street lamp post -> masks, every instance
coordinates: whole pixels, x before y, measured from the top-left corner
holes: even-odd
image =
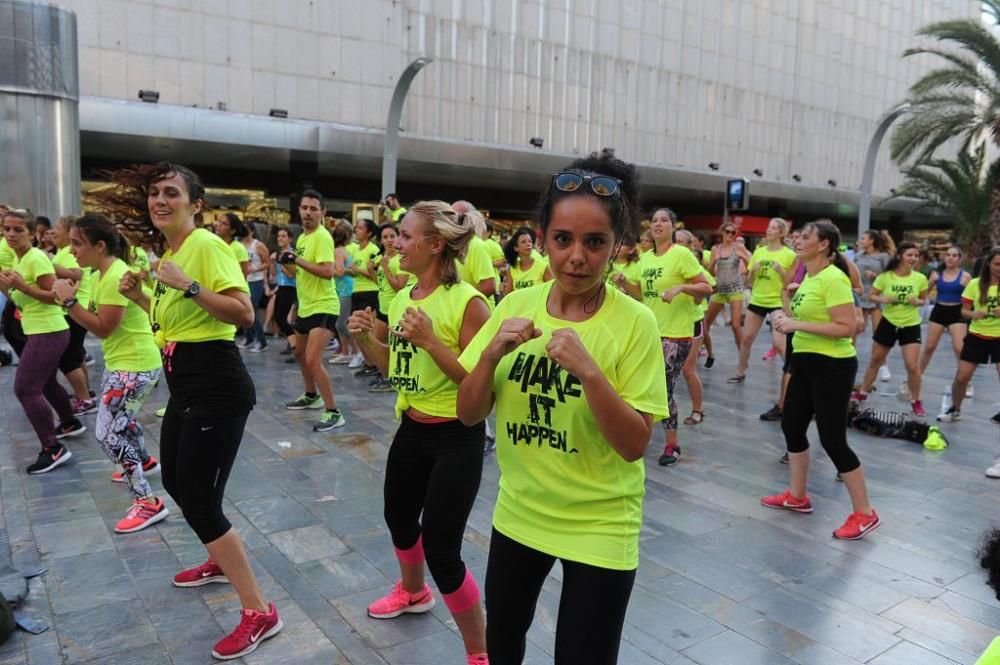
[[[382,201],[387,194],[395,192],[398,156],[399,130],[404,103],[411,83],[418,72],[426,65],[432,62],[432,58],[426,57],[419,57],[408,65],[401,75],[395,87],[389,109],[385,133],[382,176]]]
[[[911,110],[911,104],[903,103],[892,110],[883,117],[872,136],[867,152],[864,167],[859,204],[858,221],[858,238],[870,228],[870,218],[871,198],[875,166],[878,151],[885,134],[890,126],[897,118]]]

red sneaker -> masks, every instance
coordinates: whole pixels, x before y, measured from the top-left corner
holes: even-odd
[[[144,464],[143,462],[143,471],[146,476],[157,473],[162,469],[155,457],[150,456]],[[111,478],[111,482],[122,483],[126,482],[125,475],[121,469],[112,473]]]
[[[927,415],[925,410],[922,404],[921,400],[915,400],[911,402],[911,406],[913,414],[919,417],[923,417]]]
[[[783,509],[801,513],[811,513],[813,510],[809,497],[807,496],[801,499],[796,498],[791,493],[789,489],[781,494],[763,497],[760,502],[763,506],[779,509]]]
[[[225,575],[220,567],[210,559],[208,561],[194,568],[185,570],[177,574],[173,579],[173,585],[180,587],[194,587],[201,586],[212,583],[229,583],[228,579]]]
[[[211,653],[216,659],[227,660],[238,658],[253,652],[263,641],[277,634],[282,629],[283,624],[273,603],[269,603],[269,612],[264,613],[249,609],[242,609],[240,623],[233,632],[218,642]]]
[[[871,515],[865,515],[861,513],[852,513],[841,527],[833,532],[834,537],[839,539],[856,540],[863,537],[880,526],[880,519],[874,508]]]
[[[484,653],[480,653],[476,654],[467,654],[467,665],[489,665],[488,655]]]
[[[114,529],[116,533],[131,533],[141,530],[166,518],[170,513],[160,498],[154,498],[152,503],[145,500],[138,500],[134,502],[124,518],[117,523]]]
[[[435,600],[430,588],[425,584],[423,590],[417,593],[410,593],[402,588],[401,580],[398,580],[389,594],[375,601],[368,606],[368,613],[370,617],[378,619],[388,619],[397,617],[405,613],[423,613],[431,610],[435,605]]]

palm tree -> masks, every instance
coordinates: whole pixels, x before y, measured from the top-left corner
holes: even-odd
[[[893,197],[911,197],[924,201],[919,207],[937,207],[950,215],[955,223],[955,239],[969,257],[977,257],[984,248],[984,243],[990,242],[992,203],[1000,174],[1000,160],[986,164],[986,143],[981,141],[977,147],[970,151],[964,149],[955,160],[937,159],[927,159],[903,171],[906,178],[901,188]]]
[[[912,159],[919,163],[930,158],[936,149],[953,139],[961,141],[964,151],[987,134],[996,145],[1000,147],[1000,42],[981,20],[963,19],[936,22],[922,28],[917,34],[958,48],[954,50],[938,47],[919,47],[906,50],[903,57],[924,54],[933,55],[946,61],[943,66],[927,73],[911,86],[908,100],[912,112],[902,120],[892,137],[891,152],[894,160],[901,164]],[[990,203],[990,237],[993,244],[1000,244],[1000,181],[994,180]],[[1000,26],[1000,0],[983,0],[983,12]]]

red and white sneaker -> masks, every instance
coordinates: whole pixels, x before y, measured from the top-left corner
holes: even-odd
[[[760,502],[763,506],[779,509],[783,509],[801,513],[811,513],[813,510],[809,497],[807,496],[801,499],[796,498],[791,493],[789,489],[781,494],[763,497]]]
[[[370,617],[378,619],[388,619],[397,617],[405,613],[424,613],[430,611],[435,605],[435,600],[430,588],[425,584],[423,589],[417,593],[411,593],[403,589],[401,580],[397,580],[393,588],[388,595],[375,601],[368,606],[368,613]]]
[[[924,417],[927,415],[925,410],[922,404],[921,400],[915,400],[911,402],[911,406],[913,414],[920,417]]]
[[[164,519],[169,515],[169,511],[161,499],[155,497],[152,503],[145,500],[138,500],[134,502],[124,518],[117,523],[114,529],[116,533],[132,533],[143,529]]]
[[[859,402],[863,402],[867,400],[868,394],[859,390],[857,390],[852,392],[850,399],[850,401]]]
[[[880,526],[880,519],[874,508],[871,515],[865,515],[861,513],[852,513],[841,527],[837,529],[833,532],[833,536],[838,539],[857,540],[869,534]]]
[[[160,472],[161,468],[158,461],[155,457],[150,456],[144,464],[143,462],[143,471],[146,476]],[[110,480],[117,483],[122,483],[126,482],[125,474],[121,469],[112,473]]]
[[[283,624],[273,603],[269,603],[269,611],[265,613],[250,609],[242,609],[240,623],[233,632],[225,637],[216,644],[212,652],[213,657],[222,660],[235,659],[246,655],[254,651],[265,640],[277,634],[282,629]]]
[[[180,587],[196,587],[206,585],[212,583],[230,583],[222,570],[213,560],[209,559],[208,561],[194,568],[188,569],[181,572],[174,576],[173,581],[174,585]]]

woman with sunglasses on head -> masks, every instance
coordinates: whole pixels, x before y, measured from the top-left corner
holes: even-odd
[[[638,235],[638,170],[606,153],[574,161],[566,171],[555,175],[542,198],[538,214],[554,279],[531,288],[519,289],[504,298],[458,360],[470,374],[460,383],[457,415],[467,425],[482,423],[496,403],[497,423],[497,457],[501,471],[499,495],[494,515],[486,582],[487,642],[492,665],[516,665],[524,659],[526,640],[542,585],[557,559],[562,562],[562,583],[555,639],[555,665],[609,665],[617,662],[623,622],[636,572],[645,478],[643,458],[655,420],[663,417],[667,400],[656,319],[644,305],[608,286],[605,278],[621,243]]]
[[[751,259],[751,255],[744,245],[735,242],[738,230],[735,224],[726,221],[721,228],[722,242],[712,247],[709,269],[718,281],[711,299],[705,320],[705,327],[710,329],[727,303],[730,308],[730,323],[738,353],[742,347],[742,326],[744,291],[744,283],[743,276]],[[714,358],[710,356],[705,365],[706,369],[710,369],[714,363]]]
[[[147,313],[119,293],[118,286],[130,267],[124,261],[130,255],[128,242],[111,222],[99,215],[85,215],[73,224],[70,236],[74,256],[84,270],[94,270],[92,285],[92,301],[96,307],[89,309],[79,300],[80,286],[79,281],[63,278],[55,282],[53,290],[59,302],[73,321],[102,340],[105,369],[101,381],[101,392],[96,427],[96,436],[105,454],[124,471],[112,474],[112,481],[126,482],[134,502],[125,517],[115,525],[116,533],[136,532],[164,519],[170,513],[161,499],[155,496],[145,476],[160,470],[157,460],[149,455],[145,447],[142,427],[136,415],[154,388],[161,372],[161,358],[153,337]]]
[[[790,488],[780,494],[761,498],[761,504],[767,507],[809,514],[813,511],[807,491],[810,454],[806,433],[814,415],[821,444],[834,464],[850,495],[853,510],[843,525],[833,532],[834,538],[855,540],[862,538],[880,525],[879,517],[870,504],[861,463],[847,442],[847,409],[857,368],[856,352],[852,340],[859,326],[848,267],[839,252],[840,232],[832,222],[821,220],[806,224],[798,241],[797,256],[806,266],[806,274],[791,300],[791,316],[775,312],[775,326],[781,334],[794,332],[794,354],[781,422],[786,441],[790,471]]]
[[[264,640],[278,633],[283,625],[273,604],[265,601],[249,563],[242,540],[222,511],[225,487],[237,455],[247,420],[256,400],[254,384],[233,341],[237,326],[250,327],[254,317],[245,276],[228,243],[195,224],[204,207],[205,188],[196,174],[182,166],[163,162],[153,165],[140,165],[110,173],[110,179],[117,187],[94,195],[109,212],[162,236],[166,251],[162,254],[156,285],[151,298],[145,295],[135,273],[125,272],[118,289],[125,297],[149,312],[155,339],[162,348],[164,373],[170,393],[159,436],[163,485],[209,553],[206,563],[175,575],[174,586],[191,587],[220,582],[233,584],[242,605],[241,621],[234,631],[216,644],[211,654],[218,659],[238,658],[255,650]]]
[[[969,330],[964,340],[956,374],[952,386],[952,406],[937,419],[943,422],[954,422],[961,419],[961,406],[967,394],[967,389],[978,365],[983,364],[994,364],[1000,376],[1000,247],[994,247],[984,256],[978,277],[970,281],[962,293],[962,317],[970,321]],[[1000,457],[998,457],[985,474],[992,478],[1000,478]],[[1000,425],[1000,412],[990,419]]]
[[[74,415],[68,395],[57,379],[58,363],[69,343],[70,335],[63,310],[55,302],[55,297],[51,290],[56,278],[54,266],[44,251],[31,245],[36,230],[34,217],[28,210],[7,210],[2,220],[3,233],[10,249],[15,253],[12,268],[0,272],[0,289],[13,303],[19,312],[25,338],[24,347],[17,349],[19,360],[14,381],[14,392],[41,444],[41,450],[36,461],[27,467],[27,472],[33,475],[47,473],[69,460],[73,456],[58,440],[64,437],[78,435],[87,430]],[[52,409],[61,420],[58,429],[53,425]]]
[[[665,437],[665,449],[658,461],[662,467],[676,464],[681,454],[678,438],[678,411],[675,396],[675,388],[691,349],[696,328],[693,298],[705,298],[711,295],[712,289],[702,270],[702,265],[689,249],[673,242],[676,215],[669,208],[660,208],[653,212],[650,229],[654,240],[654,249],[641,257],[639,264],[643,302],[654,312],[658,325],[664,362],[668,401],[666,405],[668,414],[662,421]]]
[[[749,279],[751,286],[751,292],[745,324],[742,331],[738,366],[736,375],[728,380],[729,383],[742,383],[745,379],[753,344],[767,316],[773,312],[781,310],[782,304],[781,298],[788,272],[796,261],[795,254],[785,243],[789,224],[782,218],[772,218],[767,226],[765,242],[754,251],[749,262]],[[772,334],[772,346],[783,359],[785,351],[785,339],[775,331]]]
[[[398,392],[395,411],[402,421],[390,448],[385,475],[385,515],[402,576],[389,594],[368,606],[370,617],[389,620],[405,613],[427,613],[436,603],[424,579],[425,561],[462,635],[469,665],[486,664],[485,625],[478,586],[461,557],[463,534],[480,484],[485,432],[481,421],[467,427],[458,421],[456,412],[457,386],[467,374],[457,358],[490,315],[485,295],[460,278],[456,261],[463,256],[475,232],[468,215],[457,215],[451,206],[438,200],[414,204],[403,217],[395,243],[400,270],[416,276],[396,294],[389,307],[388,322],[380,320],[370,308],[352,314],[349,325],[365,355]]]
[[[929,290],[937,289],[937,293],[934,305],[930,315],[927,329],[928,335],[920,357],[919,368],[921,375],[925,372],[935,351],[944,331],[948,331],[956,358],[960,357],[964,337],[967,332],[967,322],[962,316],[962,293],[973,277],[961,268],[962,252],[958,245],[953,245],[944,253],[944,264],[940,270],[932,271],[928,283]],[[971,390],[966,392],[966,397],[971,396]]]
[[[527,227],[521,227],[512,236],[504,248],[504,252],[509,268],[504,284],[504,294],[508,294],[517,289],[528,288],[552,279],[552,275],[547,262],[535,249],[535,234],[533,230]]]
[[[875,382],[878,370],[886,361],[890,350],[899,341],[906,371],[912,411],[917,416],[926,416],[920,397],[921,379],[919,364],[921,336],[921,321],[920,308],[925,304],[928,290],[928,279],[915,269],[919,260],[919,250],[914,243],[904,242],[899,245],[895,255],[886,268],[875,280],[869,295],[870,301],[885,305],[881,319],[874,333],[870,360],[859,390],[852,395],[853,401],[864,401]]]

